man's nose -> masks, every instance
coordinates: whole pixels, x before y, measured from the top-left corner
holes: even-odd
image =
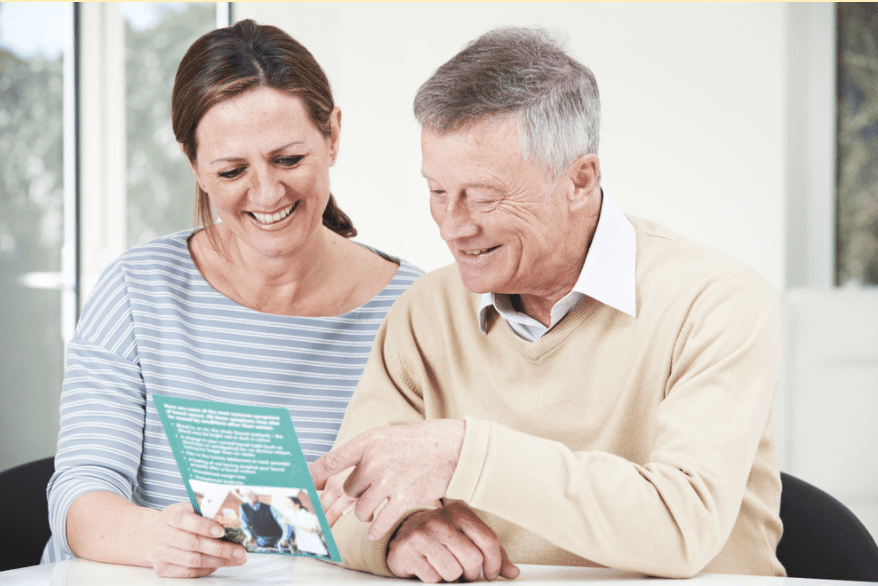
[[[444,205],[440,206],[439,214],[434,214],[434,218],[439,226],[441,238],[447,242],[451,242],[455,240],[474,236],[478,231],[477,225],[465,200],[465,196],[449,196]]]

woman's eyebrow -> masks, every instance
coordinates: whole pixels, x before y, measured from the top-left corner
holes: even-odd
[[[273,155],[286,149],[293,146],[305,145],[306,143],[303,141],[294,141],[276,148],[269,152],[270,155]],[[223,157],[212,160],[209,164],[213,164],[219,162],[234,162],[242,160],[245,157],[233,156],[231,157]]]
[[[269,152],[271,154],[275,154],[288,148],[293,146],[306,145],[305,141],[293,141],[293,142],[286,144],[275,149]]]

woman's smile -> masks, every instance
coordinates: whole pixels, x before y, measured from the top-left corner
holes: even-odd
[[[301,98],[266,87],[260,87],[223,101],[210,108],[200,121],[197,132],[199,142],[197,157],[192,166],[223,226],[218,233],[231,250],[241,247],[259,252],[263,256],[276,258],[307,254],[310,247],[316,247],[324,236],[322,216],[330,198],[329,169],[337,151],[337,138],[326,136],[312,122]],[[333,119],[337,129],[339,120]]]
[[[261,224],[268,225],[277,223],[291,215],[293,211],[297,208],[301,200],[300,200],[284,209],[272,214],[261,213],[257,212],[245,212],[248,214]]]

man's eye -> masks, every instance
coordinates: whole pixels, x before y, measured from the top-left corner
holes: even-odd
[[[219,176],[226,179],[233,179],[237,177],[244,171],[244,167],[235,168],[227,171],[219,172]]]
[[[473,199],[472,204],[473,208],[482,211],[486,210],[490,210],[497,206],[498,200],[494,199]]]
[[[285,167],[292,167],[299,163],[304,157],[302,156],[291,156],[289,157],[284,157],[277,159],[277,163]]]

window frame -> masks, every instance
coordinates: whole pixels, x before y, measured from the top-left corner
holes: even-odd
[[[65,345],[72,336],[78,316],[105,267],[127,249],[126,219],[127,209],[127,163],[125,85],[125,31],[124,18],[117,3],[70,3],[71,38],[69,49],[72,56],[68,80],[65,68],[65,111],[71,110],[65,117],[65,136],[70,136],[69,147],[65,138],[65,161],[71,161],[65,175],[64,318],[62,326]],[[216,2],[216,28],[228,26],[232,21],[233,2]]]

